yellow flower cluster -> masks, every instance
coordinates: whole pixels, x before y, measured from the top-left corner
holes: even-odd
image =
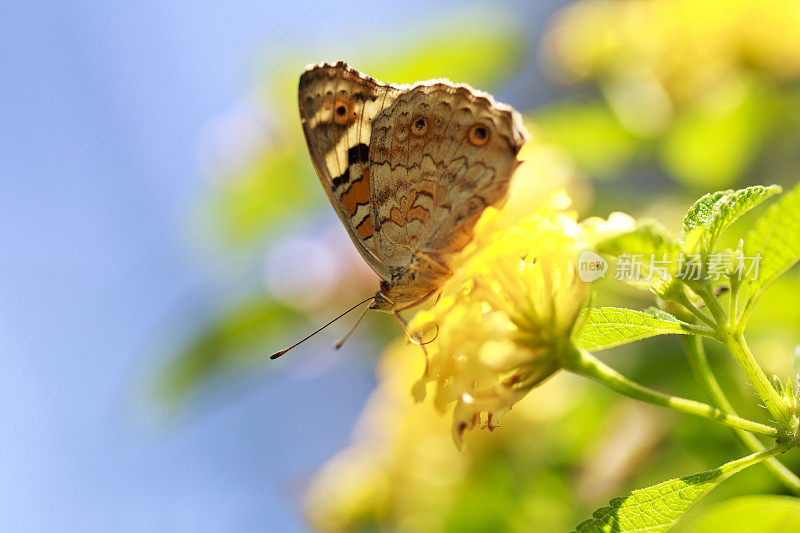
[[[583,0],[568,6],[555,18],[543,41],[542,54],[546,66],[554,78],[565,83],[594,79],[619,120],[631,132],[639,136],[648,137],[663,133],[683,109],[699,103],[717,111],[736,107],[754,85],[800,77],[800,4],[797,0]]]
[[[335,532],[379,530],[433,532],[444,530],[443,522],[465,476],[470,461],[453,447],[448,434],[448,425],[441,415],[424,406],[414,405],[409,396],[409,384],[421,373],[424,362],[418,347],[396,340],[382,355],[378,370],[379,385],[370,397],[355,429],[355,442],[332,459],[315,476],[306,493],[304,512],[314,531]],[[379,529],[376,524],[393,526]]]
[[[529,215],[518,222],[508,225],[508,217],[500,210],[488,208],[476,227],[474,240],[459,258],[453,277],[442,287],[439,299],[431,309],[417,314],[411,324],[411,330],[418,338],[436,338],[424,347],[432,354],[423,377],[416,384],[413,392],[417,400],[424,399],[428,382],[435,382],[435,406],[444,413],[455,402],[451,435],[460,447],[464,432],[480,424],[492,430],[499,418],[516,402],[559,369],[559,350],[572,340],[573,330],[587,294],[587,284],[580,279],[577,266],[579,253],[587,249],[598,235],[630,227],[632,221],[628,216],[615,215],[607,222],[595,218],[578,224],[575,213],[566,211],[571,199],[562,191],[557,191]]]
[[[463,452],[452,445],[454,424],[435,409],[411,402],[409,387],[424,374],[415,390],[419,396],[429,380],[450,384],[446,392],[435,399],[440,408],[447,409],[463,397],[455,387],[458,382],[471,395],[469,371],[482,375],[482,383],[498,383],[509,373],[503,364],[530,368],[547,359],[546,347],[537,346],[533,328],[539,323],[541,338],[565,339],[585,298],[586,286],[576,278],[573,266],[579,246],[629,220],[616,214],[607,222],[594,219],[578,224],[574,214],[566,212],[571,202],[567,194],[557,189],[567,186],[578,199],[586,194],[573,179],[571,167],[559,152],[533,141],[524,146],[520,157],[525,160],[515,174],[508,200],[502,209],[489,209],[479,222],[473,243],[462,256],[454,279],[443,288],[443,295],[431,311],[422,312],[412,322],[412,328],[435,330],[432,320],[441,328],[437,339],[425,347],[431,356],[428,368],[420,348],[403,340],[391,344],[381,356],[378,371],[378,384],[359,420],[352,444],[329,461],[312,479],[304,501],[307,520],[314,531],[337,532],[369,530],[435,532],[444,530],[466,487],[472,487],[497,457],[515,456],[522,464],[533,456],[551,457],[551,452],[531,453],[545,444],[540,437],[541,425],[554,422],[579,404],[583,383],[564,375],[545,384],[542,397],[523,399],[515,406],[515,416],[504,422],[502,433],[475,435]],[[546,521],[542,508],[551,511],[564,503],[547,497],[547,488],[523,505],[528,511],[519,513],[520,531],[528,530],[533,517]],[[509,404],[473,395],[497,408],[496,415],[522,396],[522,391],[493,390]],[[552,529],[564,529],[572,519],[570,506],[556,513],[567,521]],[[479,353],[488,359],[465,362],[458,358]],[[458,294],[459,283],[473,286],[469,294]],[[496,283],[494,294],[478,284],[485,282]],[[534,265],[536,256],[555,270]],[[448,367],[454,379],[435,373]],[[514,289],[515,295],[503,296],[502,288]],[[523,327],[509,321],[512,315]],[[479,318],[484,309],[487,322]],[[491,274],[495,264],[502,268]],[[549,285],[550,292],[538,294]],[[549,370],[544,363],[538,371]]]
[[[419,347],[402,340],[393,342],[381,356],[378,371],[378,387],[371,395],[356,426],[353,443],[337,454],[313,477],[305,494],[304,511],[310,530],[329,533],[380,531],[431,533],[458,529],[449,524],[467,494],[491,475],[492,466],[508,462],[525,471],[524,478],[549,480],[515,494],[497,498],[510,498],[516,511],[503,519],[519,525],[515,528],[499,527],[503,530],[529,531],[532,524],[551,524],[542,530],[563,531],[581,517],[573,515],[574,507],[561,498],[567,489],[546,470],[563,450],[561,431],[569,431],[559,420],[576,410],[586,399],[588,381],[565,373],[544,384],[540,395],[522,400],[498,432],[475,434],[462,452],[452,445],[449,421],[430,406],[412,403],[408,387],[423,371],[424,361]],[[543,431],[550,436],[542,439]]]
[[[800,75],[800,4],[794,0],[582,0],[562,11],[548,33],[545,42],[545,56],[556,76],[568,82],[593,77],[611,77],[639,75],[657,80],[677,101],[695,94],[717,79],[725,77],[743,67],[757,69],[780,78],[791,78]]]

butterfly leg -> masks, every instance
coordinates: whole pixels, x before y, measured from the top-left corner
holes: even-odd
[[[438,325],[437,328],[437,335],[430,341],[426,342],[422,342],[422,338],[416,334],[412,336],[408,330],[408,324],[404,318],[400,314],[398,309],[394,314],[396,319],[401,328],[409,340],[420,347],[423,352],[425,361],[424,374],[427,374],[429,366],[429,357],[425,345],[433,342],[438,334]]]
[[[433,290],[418,299],[402,307],[395,310],[395,314],[401,311],[404,311],[417,306],[423,303],[427,300],[433,295],[437,292],[437,290]]]
[[[400,312],[419,305],[436,293],[435,289],[421,298],[401,308],[395,310],[394,314],[398,322],[406,335],[409,339],[423,347],[424,351],[424,345],[434,341],[438,335],[438,325],[436,335],[430,341],[424,342],[420,335],[411,335],[407,328],[408,324],[400,314]],[[438,300],[438,294],[437,296],[437,302]]]
[[[434,268],[440,271],[444,274],[448,276],[452,275],[453,271],[444,265],[439,261],[435,259],[427,252],[418,250],[414,253],[418,258],[424,261]],[[424,298],[430,297],[429,295]]]

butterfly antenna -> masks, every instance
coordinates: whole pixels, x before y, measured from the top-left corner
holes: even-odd
[[[304,342],[335,322],[360,306],[374,299],[374,295],[360,302],[322,326],[296,343],[284,349],[270,355],[270,359],[276,359],[297,346]],[[364,312],[370,308],[366,307]],[[364,313],[361,314],[362,318]],[[350,330],[354,329],[355,326]]]
[[[344,336],[335,342],[334,345],[335,349],[339,350],[346,341],[353,332],[364,317],[367,312],[370,308],[365,307],[357,319]]]

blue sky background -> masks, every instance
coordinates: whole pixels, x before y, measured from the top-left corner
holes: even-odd
[[[0,531],[305,531],[297,504],[304,482],[324,461],[348,442],[351,428],[373,384],[372,368],[361,358],[347,357],[312,377],[289,374],[256,377],[240,391],[203,400],[204,404],[170,424],[153,423],[137,409],[137,386],[153,365],[148,349],[178,305],[214,293],[217,274],[187,234],[188,216],[210,186],[199,165],[198,139],[204,125],[237,105],[290,47],[309,54],[309,61],[334,57],[354,47],[348,36],[403,40],[409,29],[479,6],[459,3],[336,4],[256,3],[0,3],[0,247],[0,422]],[[533,7],[514,4],[505,7],[512,12],[547,12],[556,1]]]

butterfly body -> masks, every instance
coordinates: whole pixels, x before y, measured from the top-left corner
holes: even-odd
[[[471,240],[474,224],[487,206],[500,204],[506,196],[511,175],[519,163],[516,156],[528,136],[517,112],[468,86],[437,79],[406,86],[381,83],[341,63],[309,66],[300,79],[299,92],[300,114],[311,157],[325,191],[360,254],[382,280],[371,307],[390,312],[410,307],[433,295],[451,273],[449,263]]]

